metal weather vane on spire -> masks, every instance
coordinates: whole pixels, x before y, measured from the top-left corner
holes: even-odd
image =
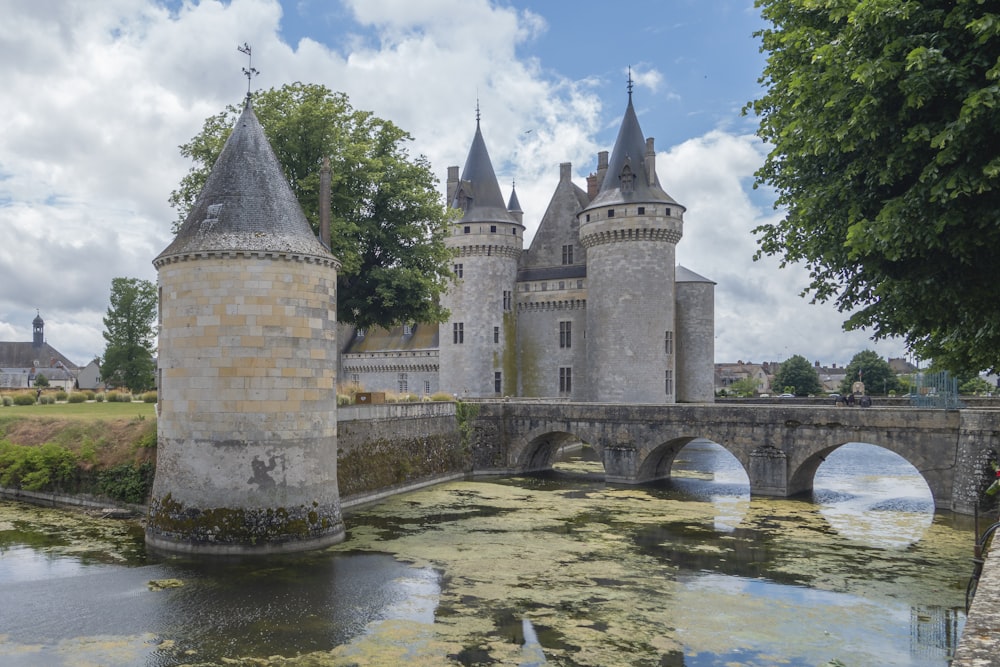
[[[252,66],[252,48],[248,43],[244,42],[243,46],[238,46],[238,51],[247,55],[248,57],[248,67],[242,68],[243,73],[248,80],[248,88],[247,97],[249,100],[251,93],[251,78],[260,74],[260,72]]]
[[[631,73],[631,67],[629,64],[628,69],[627,90],[630,102],[631,100],[633,88],[633,79]]]

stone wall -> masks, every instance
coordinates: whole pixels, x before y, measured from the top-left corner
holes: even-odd
[[[456,414],[456,403],[427,403],[350,406],[338,408],[338,475],[342,502],[346,507],[443,480],[462,476],[471,471],[472,464],[468,447],[463,443]]]

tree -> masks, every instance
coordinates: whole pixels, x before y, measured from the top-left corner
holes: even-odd
[[[41,373],[36,375],[34,382],[34,386],[41,388],[48,387],[50,383],[46,376]]]
[[[852,392],[852,386],[854,382],[861,381],[865,384],[865,394],[882,394],[887,395],[891,391],[895,391],[900,387],[895,375],[887,361],[871,350],[865,350],[854,355],[852,359],[846,368],[845,377],[840,386],[841,394],[848,394]]]
[[[157,290],[155,285],[149,281],[132,278],[114,278],[111,285],[110,304],[103,320],[105,328],[103,335],[107,343],[100,371],[108,386],[123,386],[140,393],[154,386],[154,365],[153,358],[155,329],[154,325],[157,315]]]
[[[798,396],[805,396],[820,393],[822,388],[817,372],[812,364],[800,355],[794,355],[781,364],[774,377],[773,386],[778,387],[791,387],[789,393],[793,393]]]
[[[758,381],[752,377],[745,377],[732,383],[727,389],[728,393],[740,397],[751,397],[756,395],[759,387]]]
[[[408,322],[437,323],[448,317],[438,300],[450,280],[450,252],[443,243],[449,232],[450,213],[441,200],[429,162],[422,156],[412,158],[404,145],[413,138],[391,122],[352,108],[346,95],[319,85],[297,83],[252,94],[252,104],[298,201],[314,229],[319,230],[320,171],[324,156],[331,159],[331,251],[343,264],[338,276],[338,319],[363,328],[375,326],[389,327]],[[169,198],[183,221],[198,196],[242,109],[234,105],[206,120],[201,132],[179,150],[196,163]]]
[[[786,214],[781,222],[756,227],[760,255],[779,255],[784,265],[801,262],[809,269],[810,281],[804,292],[821,303],[832,299],[841,312],[850,312],[845,329],[869,329],[875,339],[899,336],[921,357],[947,361],[947,366],[975,371],[1000,367],[1000,302],[995,297],[995,259],[1000,251],[1000,154],[985,147],[1000,145],[1000,24],[993,5],[979,0],[925,0],[921,2],[886,0],[756,0],[772,27],[758,32],[768,59],[760,80],[767,90],[747,106],[761,118],[757,134],[773,147],[757,175],[757,184],[773,187]]]
[[[987,381],[981,377],[977,376],[968,380],[959,386],[959,393],[963,395],[984,395],[993,391],[994,387]]]

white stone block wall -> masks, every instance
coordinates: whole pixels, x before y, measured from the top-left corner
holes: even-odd
[[[676,284],[676,325],[675,344],[676,348],[677,402],[714,402],[714,283],[707,282],[682,282]]]

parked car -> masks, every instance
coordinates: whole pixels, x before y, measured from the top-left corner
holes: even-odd
[[[782,398],[793,398],[794,396],[794,394],[788,393],[784,393],[779,396]]]

